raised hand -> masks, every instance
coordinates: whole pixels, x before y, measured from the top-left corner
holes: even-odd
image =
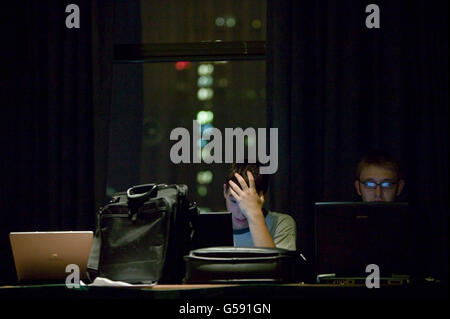
[[[262,214],[262,208],[264,201],[264,196],[258,194],[256,190],[254,178],[251,172],[247,170],[247,175],[249,183],[248,186],[244,179],[240,174],[236,173],[235,172],[235,176],[238,181],[240,186],[230,180],[229,182],[230,188],[229,188],[231,195],[235,198],[238,203],[240,209],[250,222],[254,220],[256,217],[260,217]]]

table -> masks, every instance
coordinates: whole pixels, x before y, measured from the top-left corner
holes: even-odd
[[[106,304],[109,309],[135,309],[137,305],[141,308],[162,311],[171,317],[194,318],[192,313],[188,314],[179,312],[194,306],[199,311],[204,308],[197,307],[214,307],[216,315],[212,318],[244,317],[239,311],[252,312],[250,317],[259,318],[265,314],[254,312],[270,309],[271,314],[287,311],[297,312],[302,309],[310,308],[317,312],[332,311],[344,311],[355,310],[356,306],[371,309],[386,303],[399,306],[399,311],[404,315],[406,310],[424,302],[448,301],[448,285],[435,283],[415,285],[384,286],[370,289],[361,284],[349,285],[315,284],[296,283],[288,284],[271,284],[260,283],[254,284],[157,285],[137,288],[131,287],[97,287],[83,286],[69,289],[64,284],[46,285],[16,286],[0,287],[0,298],[3,302],[28,304],[32,302],[44,305],[63,304],[67,306],[76,304],[77,307],[94,306],[98,309],[104,309]],[[196,318],[210,317],[203,313],[196,313]]]

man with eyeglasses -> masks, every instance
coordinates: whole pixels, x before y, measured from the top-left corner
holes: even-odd
[[[406,182],[401,177],[399,163],[392,157],[386,153],[376,151],[372,151],[361,158],[357,166],[356,179],[354,183],[356,191],[362,198],[364,202],[384,201],[389,202],[393,202],[401,193]]]
[[[364,202],[373,202],[377,201],[394,202],[401,193],[405,185],[405,181],[402,177],[401,169],[398,161],[394,157],[384,152],[376,151],[372,151],[361,158],[357,166],[354,185],[357,192],[361,197]],[[411,240],[412,254],[411,260],[413,261],[412,270],[413,274],[420,277],[425,276],[427,269],[426,263],[429,259],[429,255],[424,257],[427,253],[428,247],[428,238],[425,237],[430,226],[427,214],[417,214],[414,207],[410,205],[410,218],[408,221],[409,225],[412,229],[410,233],[415,234]]]

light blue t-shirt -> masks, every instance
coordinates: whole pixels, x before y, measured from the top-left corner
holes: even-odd
[[[295,221],[290,215],[273,212],[268,212],[265,217],[266,224],[274,242],[277,248],[281,248],[291,250],[296,250],[296,244],[297,230]],[[238,230],[233,230],[234,246],[237,247],[254,247],[254,246],[249,228]]]

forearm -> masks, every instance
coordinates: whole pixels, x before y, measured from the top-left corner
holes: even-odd
[[[248,219],[250,231],[253,243],[255,247],[271,247],[275,248],[276,247],[267,227],[264,216],[261,212]]]

